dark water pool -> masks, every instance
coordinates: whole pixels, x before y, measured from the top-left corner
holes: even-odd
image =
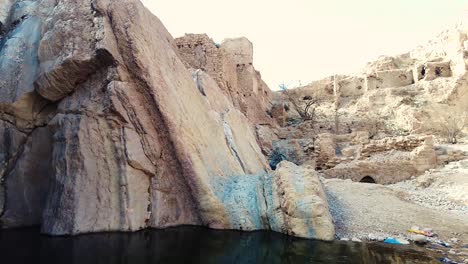
[[[250,233],[231,231],[217,231],[193,227],[180,227],[166,230],[149,230],[133,233],[94,234],[74,237],[51,237],[40,235],[38,229],[0,230],[0,263],[4,264],[15,263],[43,263],[54,264],[58,263],[77,264],[108,263],[124,264],[157,263],[311,263],[438,263],[418,249],[407,246],[384,246],[376,244],[366,244],[347,242],[335,242],[331,243],[299,239],[269,232],[256,232]]]

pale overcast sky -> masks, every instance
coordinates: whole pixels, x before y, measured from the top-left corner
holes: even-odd
[[[262,74],[263,78],[272,89],[277,89],[279,83],[294,83],[299,80],[304,84],[337,73],[357,72],[369,61],[381,55],[390,55],[406,52],[421,43],[434,37],[441,31],[455,24],[468,5],[468,0],[251,0],[143,0],[143,2],[155,15],[159,17],[174,37],[178,37],[188,33],[206,33],[218,43],[225,38],[244,36],[250,39],[254,45],[254,65]]]

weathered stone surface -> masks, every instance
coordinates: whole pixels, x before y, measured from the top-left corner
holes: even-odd
[[[452,76],[452,72],[450,62],[429,62],[421,66],[423,67],[418,71],[418,80],[423,79],[427,81],[435,80],[436,78],[445,77],[450,77]]]
[[[314,169],[299,167],[290,162],[284,161],[279,164],[275,174],[271,179],[272,183],[271,190],[267,189],[267,193],[271,195],[271,199],[267,199],[269,213],[273,215],[270,219],[269,224],[273,230],[296,236],[308,238],[315,238],[325,240],[333,240],[335,233],[334,227],[331,215],[328,208],[328,203],[322,185],[317,174]]]
[[[363,130],[371,130],[370,125],[373,121],[379,120],[383,124],[381,129],[396,135],[409,134],[432,134],[444,124],[437,120],[445,118],[445,113],[451,113],[457,116],[461,115],[465,112],[468,101],[467,84],[468,54],[465,49],[468,33],[467,13],[456,26],[442,32],[435,38],[417,47],[409,52],[394,56],[383,56],[368,64],[362,72],[354,75],[334,75],[298,88],[288,91],[292,97],[292,101],[300,99],[307,95],[312,96],[322,95],[322,101],[317,105],[318,112],[322,115],[319,119],[318,134],[324,132],[334,125],[337,119],[340,126],[337,133],[343,134]],[[288,104],[289,98],[284,98],[279,103]]]
[[[3,211],[0,215],[0,222],[3,227],[18,227],[39,225],[41,222],[43,210],[48,192],[51,175],[53,174],[51,159],[52,146],[51,141],[50,130],[46,127],[35,129],[22,144],[18,146],[16,157],[12,157],[8,165],[8,169],[2,179],[2,185],[4,194]],[[4,140],[9,140],[7,136]]]
[[[367,89],[366,85],[365,84],[365,79],[361,77],[348,77],[343,79],[337,78],[337,82],[336,93],[343,97],[358,96],[362,95]]]
[[[272,106],[271,111],[271,115],[281,127],[286,125],[287,117],[287,113],[285,108],[285,104],[281,103],[280,103]]]
[[[372,178],[373,181],[380,184],[389,184],[394,183],[408,179],[413,176],[418,176],[424,174],[424,172],[437,166],[437,153],[436,153],[432,136],[422,136],[390,137],[379,140],[368,140],[368,138],[360,139],[359,136],[351,137],[348,135],[336,136],[329,134],[321,134],[316,141],[315,154],[318,169],[323,169],[325,177],[334,178],[351,179],[354,181],[361,181],[365,178]]]
[[[6,25],[8,21],[9,14],[10,12],[11,6],[13,3],[13,1],[11,0],[0,0],[0,38],[1,36],[1,35],[5,29]]]
[[[12,103],[16,101],[25,94],[33,91],[33,83],[35,79],[38,66],[37,51],[41,36],[40,32],[41,20],[36,17],[28,17],[19,24],[13,31],[8,33],[5,41],[1,47],[0,56],[0,76],[3,76],[0,80],[0,104],[3,105]]]
[[[27,139],[27,135],[19,131],[12,125],[4,121],[0,121],[0,136],[1,134],[0,143],[0,206],[0,216],[3,215],[6,199],[5,180],[5,176],[10,173],[19,157],[23,151],[23,146]]]
[[[20,1],[7,11],[11,17],[0,20],[13,22],[17,27],[6,27],[5,44],[0,47],[0,82],[0,130],[4,136],[0,142],[1,150],[0,221],[2,227],[40,225],[44,233],[58,235],[111,231],[134,231],[149,227],[160,228],[182,225],[202,225],[214,228],[250,230],[273,229],[269,222],[280,222],[270,206],[281,192],[266,193],[267,189],[287,188],[282,185],[287,176],[272,176],[258,142],[254,125],[267,124],[263,133],[275,138],[272,128],[276,125],[267,114],[271,92],[252,65],[252,44],[244,38],[228,40],[219,48],[201,36],[201,45],[191,47],[193,38],[174,40],[161,22],[136,0],[58,1]],[[287,219],[286,225],[275,226],[274,230],[306,237],[329,239],[321,230],[320,221],[309,222],[309,218],[320,217],[325,213],[321,204],[311,198],[304,210],[296,212],[300,220]],[[297,181],[303,171],[296,171],[292,181]],[[264,152],[272,139],[262,143]],[[290,195],[298,195],[299,190],[290,190]],[[316,186],[307,173],[304,178]],[[311,190],[311,196],[319,193]]]
[[[380,89],[392,87],[399,87],[406,86],[410,85],[414,83],[413,74],[412,70],[408,70],[402,69],[404,70],[396,70],[376,72],[374,74],[366,76],[366,85],[367,85],[366,89],[367,91],[376,89]]]
[[[253,47],[251,42],[245,38],[229,39],[225,40],[222,44],[216,44],[205,34],[186,34],[185,36],[175,39],[175,42],[179,53],[188,67],[201,70],[209,74],[218,84],[221,89],[232,102],[232,104],[244,114],[253,124],[272,124],[273,120],[267,115],[267,111],[271,108],[272,92],[261,78],[260,73],[256,71],[253,65]]]
[[[273,150],[273,142],[279,139],[277,134],[276,133],[276,132],[271,126],[267,125],[257,125],[256,128],[257,137],[262,151],[266,156],[270,156]]]
[[[243,37],[244,38],[229,39],[225,39],[222,43],[222,47],[226,52],[232,56],[236,64],[251,65],[253,62],[253,45],[247,38]]]

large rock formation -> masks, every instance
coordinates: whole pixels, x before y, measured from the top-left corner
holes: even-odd
[[[270,229],[311,238],[333,239],[331,222],[327,222],[328,232],[320,231],[320,222],[312,220],[326,214],[322,205],[316,213],[313,204],[308,204],[305,211],[298,212],[300,221],[285,220],[287,214],[277,214],[275,210],[288,211],[300,192],[293,190],[289,204],[275,204],[278,192],[267,194],[264,190],[275,188],[265,159],[257,142],[253,124],[274,123],[266,114],[271,93],[252,66],[251,44],[246,40],[228,40],[221,46],[223,61],[228,69],[205,66],[209,62],[190,62],[179,41],[175,42],[159,20],[136,0],[101,0],[76,2],[71,0],[13,1],[5,0],[0,7],[0,131],[3,136],[0,140],[0,223],[3,228],[40,224],[44,233],[57,235],[107,231],[131,231],[149,227],[161,228],[180,225],[202,225],[214,228],[247,230]],[[279,177],[285,182],[289,176],[295,181],[300,174],[296,170],[291,176],[283,172]],[[233,73],[228,76],[216,76],[217,68],[222,73]],[[321,195],[314,203],[327,204]],[[196,55],[207,53],[204,45]],[[271,226],[286,221],[284,225]]]

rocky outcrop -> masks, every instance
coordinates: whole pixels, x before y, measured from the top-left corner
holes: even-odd
[[[335,233],[334,227],[331,215],[329,211],[328,204],[322,185],[317,174],[313,168],[299,167],[290,162],[284,161],[279,164],[274,176],[271,178],[272,184],[272,189],[267,190],[267,198],[270,194],[271,199],[266,200],[269,202],[268,207],[270,211],[275,217],[270,219],[269,224],[273,230],[301,237],[313,237],[324,240],[333,240]]]
[[[160,228],[182,225],[201,225],[213,228],[249,230],[270,229],[311,238],[331,239],[329,235],[322,232],[318,221],[308,219],[325,215],[323,204],[307,201],[304,211],[297,211],[298,223],[289,218],[286,225],[274,226],[285,215],[273,213],[272,201],[282,192],[266,193],[266,189],[277,188],[276,178],[285,176],[271,176],[266,160],[258,143],[253,124],[274,125],[266,113],[270,92],[252,65],[252,44],[244,39],[226,41],[221,48],[224,68],[216,65],[211,68],[191,64],[180,45],[181,41],[174,41],[161,22],[136,0],[46,1],[18,1],[8,10],[6,19],[2,9],[0,17],[4,31],[0,47],[0,131],[3,137],[0,143],[0,223],[3,228],[41,224],[43,233],[58,235],[111,231],[133,231],[149,227]],[[203,47],[194,51],[203,58],[207,50]],[[306,172],[294,171],[294,179]],[[303,195],[297,190],[292,190],[291,195]],[[322,206],[316,210],[314,204]]]

